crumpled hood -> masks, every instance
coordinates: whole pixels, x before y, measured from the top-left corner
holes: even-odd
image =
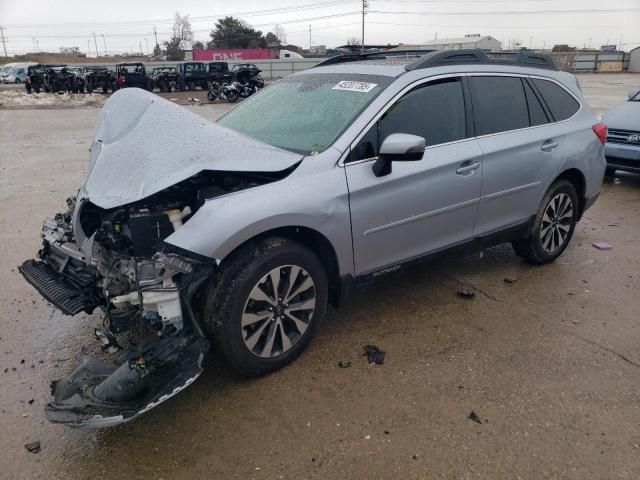
[[[116,92],[105,104],[99,115],[94,140],[92,144],[89,171],[84,186],[85,195],[93,203],[103,208],[111,208],[140,200],[205,170],[276,172],[284,170],[302,160],[302,155],[283,150],[255,140],[202,118],[186,109],[149,92],[136,88],[127,88]]]
[[[608,127],[613,129],[634,130],[640,130],[640,102],[634,101],[628,101],[615,107],[603,116],[603,121]]]

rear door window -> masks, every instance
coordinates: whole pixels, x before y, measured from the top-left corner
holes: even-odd
[[[485,135],[530,127],[529,113],[522,79],[518,77],[500,76],[478,76],[469,78],[473,97],[473,106],[476,130],[476,136]]]
[[[575,114],[580,107],[579,103],[564,89],[555,83],[547,80],[537,79],[532,79],[535,86],[541,93],[555,121],[561,121],[569,118]]]

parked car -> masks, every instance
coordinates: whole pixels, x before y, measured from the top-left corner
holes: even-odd
[[[120,89],[130,87],[136,87],[148,90],[152,90],[151,82],[146,73],[144,64],[137,62],[131,63],[122,63],[116,65],[115,77],[115,89]]]
[[[604,115],[603,122],[609,127],[605,147],[605,153],[607,164],[606,175],[611,176],[618,170],[640,173],[640,89],[629,92],[628,100],[624,103],[615,107]]]
[[[158,88],[162,92],[170,92],[176,90],[180,77],[178,72],[175,67],[157,67],[152,70],[151,77],[153,88]]]
[[[84,71],[84,80],[87,93],[91,93],[97,89],[101,89],[102,93],[108,93],[108,89],[114,90],[115,77],[114,73],[106,67],[95,66],[97,67],[87,67]]]
[[[38,93],[44,89],[44,79],[45,69],[43,65],[38,64],[27,67],[27,75],[25,79],[25,88],[28,94],[33,92]]]
[[[73,426],[98,427],[129,421],[190,385],[200,374],[210,343],[233,370],[248,376],[262,375],[287,365],[305,349],[319,326],[328,304],[340,306],[353,286],[405,268],[410,263],[453,252],[464,252],[510,241],[516,253],[532,264],[552,263],[565,250],[583,213],[597,200],[605,169],[604,150],[606,127],[595,119],[572,74],[557,71],[550,58],[529,52],[497,60],[478,50],[437,51],[413,60],[388,62],[389,53],[336,56],[313,68],[286,77],[238,105],[214,123],[157,96],[137,89],[115,93],[103,107],[92,144],[87,177],[77,196],[68,199],[66,211],[43,223],[43,245],[36,259],[24,261],[19,271],[45,298],[67,315],[101,310],[106,318],[96,333],[107,351],[120,351],[108,362],[83,353],[75,370],[52,385],[54,398],[45,409],[49,420]]]
[[[208,66],[201,62],[186,62],[177,65],[178,71],[180,78],[178,82],[178,90],[194,90],[198,87],[200,87],[204,90],[208,90],[209,74],[207,67]]]
[[[207,64],[209,75],[209,82],[215,82],[221,84],[228,83],[233,80],[233,75],[229,69],[228,63],[219,61],[220,62],[211,62]]]
[[[0,81],[5,84],[10,83],[16,83],[16,84],[24,82],[27,74],[27,66],[5,66],[0,74]]]

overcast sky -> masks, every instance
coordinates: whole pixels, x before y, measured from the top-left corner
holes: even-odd
[[[206,41],[217,17],[234,14],[266,33],[277,23],[285,29],[287,42],[308,48],[310,25],[312,43],[333,46],[343,44],[351,37],[360,38],[362,2],[357,0],[276,0],[268,1],[247,0],[240,2],[227,1],[157,0],[150,1],[132,0],[0,0],[0,24],[4,29],[9,54],[32,52],[36,41],[40,51],[55,51],[62,46],[75,46],[96,55],[92,32],[96,34],[99,53],[103,54],[105,45],[109,52],[139,51],[141,47],[146,54],[155,44],[153,32],[155,24],[160,42],[169,38],[173,16],[176,10],[191,15],[195,39]],[[459,37],[472,33],[495,36],[506,48],[510,41],[520,41],[523,45],[538,48],[563,43],[579,46],[599,47],[604,44],[623,44],[625,51],[640,44],[640,0],[368,0],[369,6],[365,21],[365,43],[422,43],[434,38]]]

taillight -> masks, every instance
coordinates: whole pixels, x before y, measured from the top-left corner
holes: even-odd
[[[592,128],[595,134],[603,145],[606,141],[607,132],[608,130],[607,125],[601,122],[602,123],[594,124]]]

